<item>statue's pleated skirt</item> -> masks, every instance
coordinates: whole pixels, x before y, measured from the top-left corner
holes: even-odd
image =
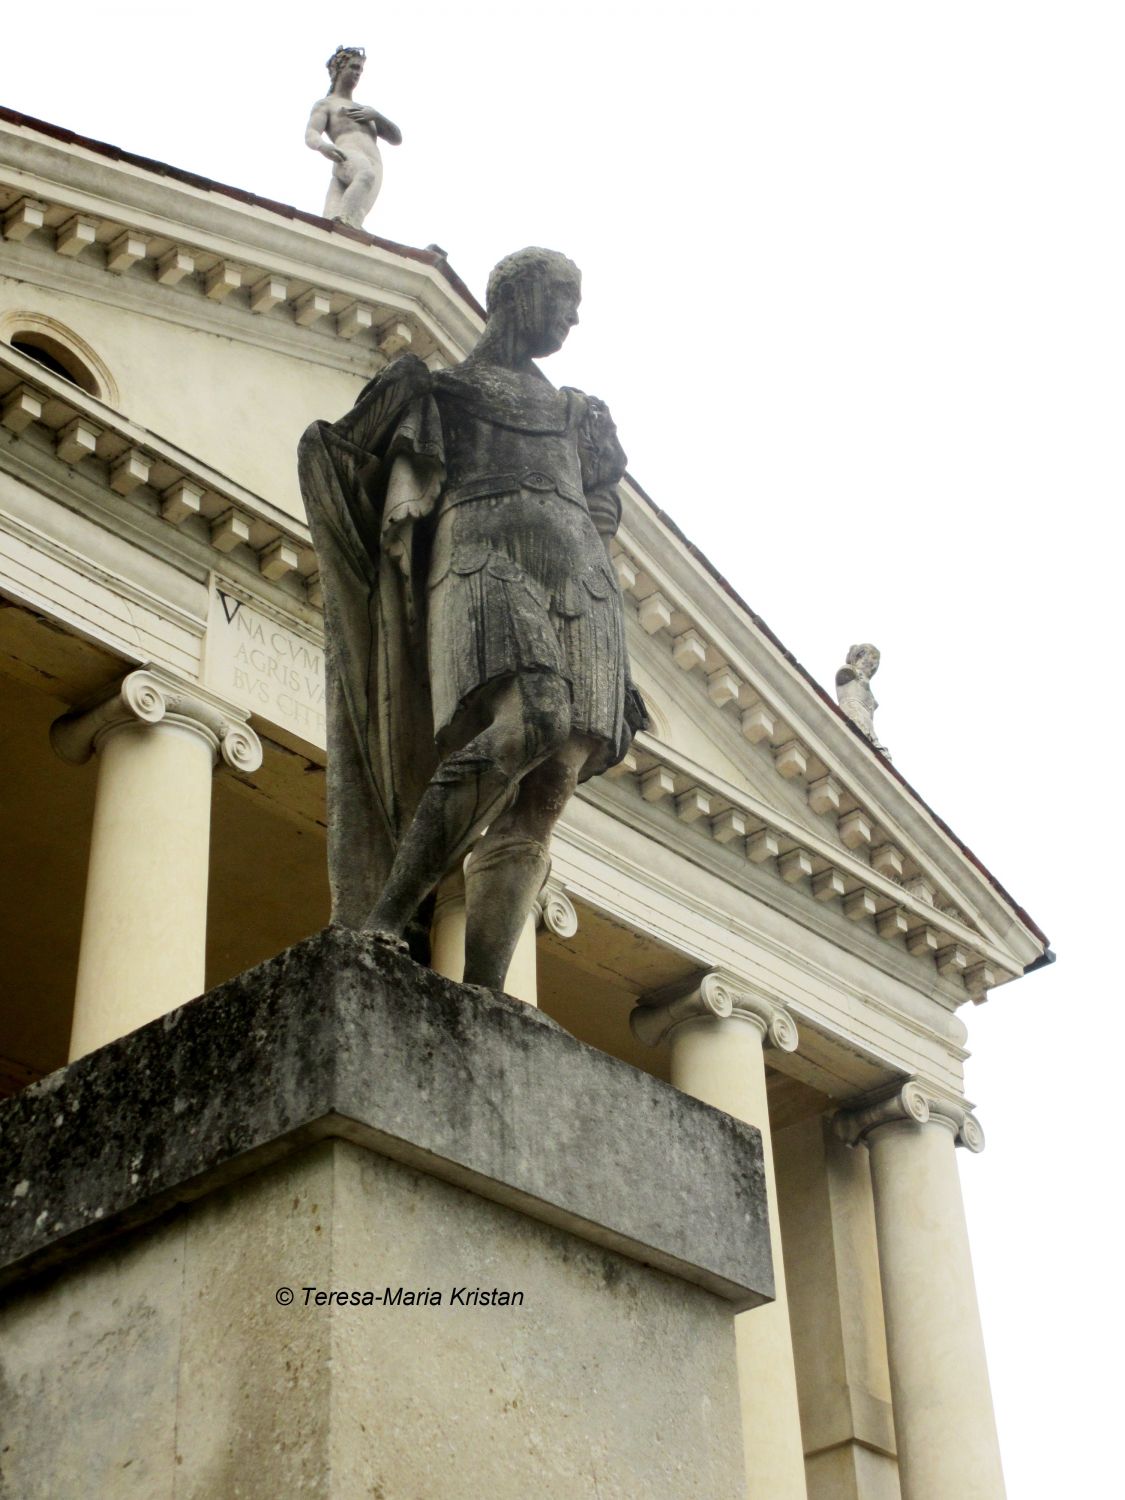
[[[625,742],[624,716],[626,657],[622,600],[605,548],[586,509],[551,492],[518,491],[452,506],[440,516],[435,533],[429,584],[428,640],[435,733],[440,735],[479,688],[497,679],[528,671],[553,671],[570,683],[573,730],[604,740],[609,763]]]

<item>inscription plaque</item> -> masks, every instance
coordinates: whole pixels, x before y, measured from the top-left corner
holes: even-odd
[[[311,637],[301,634],[249,601],[244,594],[219,579],[212,588],[205,656],[205,680],[209,688],[321,750],[326,744],[323,647]]]

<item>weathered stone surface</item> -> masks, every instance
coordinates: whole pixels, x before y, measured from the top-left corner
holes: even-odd
[[[346,1138],[682,1278],[747,1308],[773,1296],[760,1135],[756,1130],[567,1035],[543,1014],[506,997],[453,984],[353,932],[330,928],[206,995],[51,1075],[0,1108],[0,1203],[5,1204],[0,1279],[16,1280],[327,1135]]]
[[[881,657],[878,648],[869,642],[850,646],[844,665],[836,673],[837,700],[843,713],[879,751],[889,759],[889,752],[877,737],[874,726],[874,713],[878,706],[871,687],[871,679],[879,668]]]
[[[705,1291],[347,1142],[321,1141],[23,1287],[0,1311],[5,1479],[20,1500],[266,1500],[301,1495],[327,1499],[489,1496],[497,1500],[564,1500],[595,1494],[603,1500],[736,1500],[743,1492],[731,1308]],[[306,1301],[306,1286],[321,1293],[430,1288],[442,1301],[395,1305]],[[449,1294],[457,1286],[497,1288],[523,1298],[508,1305],[460,1305]],[[289,1306],[276,1300],[283,1286],[295,1292]]]

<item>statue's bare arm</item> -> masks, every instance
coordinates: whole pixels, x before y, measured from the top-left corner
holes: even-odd
[[[305,141],[307,146],[335,162],[343,162],[346,154],[325,135],[329,121],[329,112],[326,104],[322,101],[313,107],[305,133]]]

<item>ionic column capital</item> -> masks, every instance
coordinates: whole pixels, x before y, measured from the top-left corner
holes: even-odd
[[[649,1046],[658,1046],[683,1025],[701,1020],[740,1020],[754,1025],[760,1033],[763,1045],[787,1052],[794,1052],[798,1044],[798,1031],[793,1017],[785,1008],[750,986],[748,982],[719,970],[712,970],[696,980],[673,986],[644,998],[630,1013],[630,1026],[637,1039]]]
[[[260,739],[247,723],[247,715],[193,683],[186,682],[151,664],[127,674],[108,695],[93,705],[68,713],[51,724],[50,739],[57,754],[69,764],[87,763],[110,732],[129,725],[178,725],[198,733],[231,769],[250,774],[262,764],[263,754]]]
[[[975,1153],[982,1152],[986,1141],[981,1126],[966,1104],[936,1094],[917,1079],[910,1079],[892,1094],[856,1108],[841,1110],[833,1117],[833,1127],[839,1138],[849,1145],[866,1143],[871,1133],[883,1126],[905,1122],[921,1126],[932,1123],[947,1128],[957,1143]]]
[[[569,939],[577,933],[579,924],[577,911],[561,884],[549,878],[544,884],[533,905],[533,913],[537,926],[544,926],[552,933],[564,939]]]

